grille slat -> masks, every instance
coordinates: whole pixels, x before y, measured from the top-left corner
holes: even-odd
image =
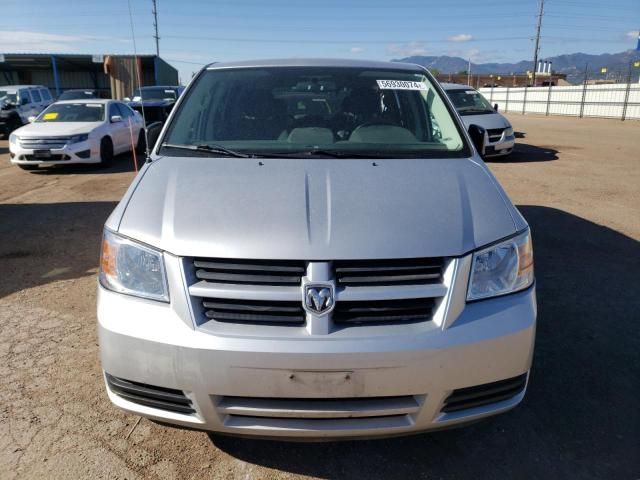
[[[300,285],[302,277],[305,273],[306,267],[305,262],[291,261],[268,261],[234,260],[196,259],[193,263],[196,270],[195,274],[198,279],[217,283],[226,284],[269,285]]]
[[[110,389],[113,393],[131,402],[151,407],[180,413],[189,414],[195,413],[190,399],[186,397],[182,391],[168,388],[154,386],[122,379],[106,374],[106,379]]]
[[[424,258],[418,259],[376,260],[335,261],[336,284],[343,286],[401,285],[412,285],[437,283],[441,281],[444,262],[442,258]]]
[[[526,373],[520,376],[492,383],[458,389],[454,390],[445,401],[442,412],[448,413],[490,404],[499,402],[513,397],[521,392],[524,388],[526,384]]]
[[[430,320],[432,316],[435,301],[432,297],[423,299],[395,300],[380,300],[367,302],[351,301],[336,302],[333,319],[335,323],[357,324],[376,323],[392,323],[396,324]]]
[[[293,284],[299,281],[299,277],[295,276],[273,275],[261,275],[247,272],[245,273],[228,273],[216,271],[204,270],[196,270],[196,277],[199,279],[213,281],[219,283],[236,283],[259,284]]]
[[[223,322],[237,323],[290,325],[303,324],[305,321],[305,314],[300,301],[294,302],[264,301],[216,299],[203,299],[202,304],[204,310],[204,314],[207,319]]]
[[[372,417],[413,414],[419,410],[419,404],[414,396],[343,398],[270,398],[225,396],[221,398],[217,406],[217,411],[222,414],[228,415],[256,417],[314,419]]]

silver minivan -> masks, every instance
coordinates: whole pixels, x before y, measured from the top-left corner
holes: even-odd
[[[509,120],[497,111],[497,103],[493,108],[480,92],[470,86],[450,83],[441,83],[452,103],[453,103],[466,126],[477,125],[485,128],[486,134],[484,149],[481,153],[485,157],[497,157],[511,154],[515,145],[515,134]]]
[[[235,435],[307,439],[355,438],[407,434],[459,425],[511,409],[523,400],[531,366],[537,320],[531,235],[527,224],[477,153],[483,146],[485,130],[473,124],[466,130],[442,88],[424,68],[415,65],[381,62],[295,59],[213,64],[203,69],[190,83],[159,135],[149,159],[105,224],[100,263],[97,315],[102,367],[109,399],[119,408],[160,422]]]

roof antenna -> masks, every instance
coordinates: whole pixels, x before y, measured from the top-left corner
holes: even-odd
[[[144,102],[142,96],[142,84],[139,60],[137,54],[134,26],[131,5],[131,0],[127,0],[128,4],[129,15],[134,54],[134,59],[136,75],[134,82],[137,80],[138,87],[140,90],[142,115],[144,124],[145,148],[145,158],[147,162],[151,162],[148,140],[148,135],[146,117],[144,109]]]

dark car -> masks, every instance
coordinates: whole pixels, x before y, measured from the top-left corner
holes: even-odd
[[[136,89],[130,99],[125,98],[129,106],[143,114],[147,124],[159,121],[164,122],[168,116],[178,98],[184,90],[184,86],[151,86]]]
[[[0,99],[0,135],[8,137],[11,132],[23,125],[23,122],[16,108],[16,100],[11,98],[8,96],[2,96]]]

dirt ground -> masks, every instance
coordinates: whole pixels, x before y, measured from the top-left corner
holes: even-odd
[[[490,162],[490,166],[532,227],[538,284],[539,320],[534,366],[527,398],[516,410],[465,428],[396,439],[316,444],[285,443],[213,437],[204,433],[163,427],[116,410],[107,399],[101,377],[95,326],[95,278],[102,224],[134,176],[131,158],[121,158],[109,169],[71,167],[25,172],[9,164],[7,142],[0,140],[0,478],[128,478],[239,478],[282,479],[286,478],[519,479],[640,479],[640,184],[640,122],[511,115],[511,119],[520,136],[515,154],[510,159]]]

